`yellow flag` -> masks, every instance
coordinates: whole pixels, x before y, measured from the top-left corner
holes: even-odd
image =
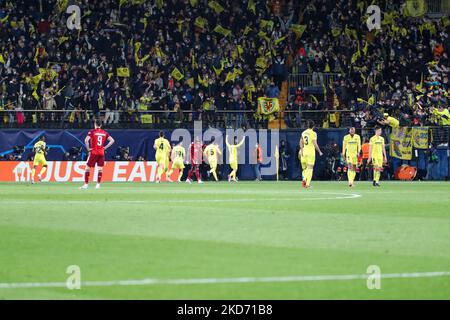
[[[192,78],[187,79],[186,82],[188,86],[192,89],[196,86],[195,85],[194,78],[190,77]]]
[[[198,0],[190,0],[190,3],[192,7],[196,7],[198,4]]]
[[[366,39],[365,44],[365,45],[363,49],[364,56],[366,56],[368,51],[368,42]]]
[[[424,15],[427,11],[427,4],[425,0],[407,0],[405,5],[403,14],[407,17],[419,17]]]
[[[297,38],[301,38],[302,34],[303,34],[307,27],[306,25],[292,24],[290,28],[288,29],[294,32],[296,34]]]
[[[220,24],[216,26],[213,31],[217,33],[221,34],[226,37],[231,34],[231,30],[227,29],[223,27]]]
[[[257,58],[256,62],[256,66],[260,68],[261,69],[265,70],[267,68],[266,59],[264,57],[261,57]]]
[[[234,81],[237,75],[234,71],[234,69],[232,72],[228,72],[227,76],[226,77],[225,82],[232,81]]]
[[[209,1],[208,6],[215,11],[216,14],[219,14],[225,10],[218,2],[214,1]]]
[[[59,45],[60,45],[69,39],[69,37],[63,36],[62,36],[58,38],[58,41]]]
[[[201,17],[197,17],[194,24],[196,25],[194,26],[200,27],[198,28],[204,29],[206,24],[207,24],[207,20],[206,19]]]
[[[262,31],[261,30],[258,34],[258,36],[268,42],[270,41],[270,39],[267,35],[266,32]]]
[[[161,10],[161,9],[163,6],[164,0],[156,0],[156,5],[159,10]]]
[[[171,76],[178,81],[179,81],[184,78],[184,75],[180,72],[178,68],[175,67],[171,73]]]
[[[130,77],[130,72],[128,67],[120,67],[122,68],[117,68],[117,76],[120,77]]]
[[[367,104],[371,106],[375,104],[375,97],[374,95],[371,95],[371,96],[368,100],[367,102],[369,103]]]
[[[198,76],[198,81],[202,86],[207,87],[209,86],[208,81],[206,79],[202,79],[202,78],[199,74]]]
[[[129,1],[126,0],[119,0],[119,9],[125,4]]]
[[[280,38],[276,40],[275,39],[275,44],[278,44],[285,40],[287,37],[288,36],[284,36]]]
[[[6,64],[5,63],[5,61],[3,56],[0,52],[0,63]]]
[[[254,13],[252,14],[256,14],[256,6],[254,0],[249,0],[248,3],[247,9],[252,12]]]
[[[4,24],[9,18],[9,15],[8,15],[2,19],[0,19],[0,23]]]
[[[248,26],[246,26],[245,30],[243,32],[244,35],[246,35],[253,30],[252,29],[252,28]]]
[[[319,102],[316,96],[311,94],[310,97],[311,95],[312,102],[314,102],[317,106],[319,103]]]

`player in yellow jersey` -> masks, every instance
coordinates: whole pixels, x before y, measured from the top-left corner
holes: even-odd
[[[375,127],[375,135],[370,139],[369,146],[369,155],[368,164],[372,163],[373,165],[374,175],[373,186],[379,186],[379,182],[381,173],[383,169],[383,164],[387,162],[387,158],[386,154],[384,138],[381,135],[383,130],[379,127]]]
[[[33,166],[31,179],[31,183],[34,184],[35,182],[35,176],[36,170],[38,166],[42,166],[42,167],[39,174],[38,173],[38,178],[39,182],[42,181],[42,177],[45,173],[47,169],[47,162],[45,156],[47,152],[46,151],[46,147],[45,136],[42,136],[39,141],[35,144],[33,148],[33,152],[35,153]]]
[[[153,146],[156,151],[155,158],[158,165],[157,172],[156,182],[160,184],[162,174],[165,173],[168,169],[169,160],[169,156],[171,151],[171,147],[169,141],[164,137],[164,133],[160,130],[159,137],[160,138],[155,139],[154,146]]]
[[[214,141],[214,136],[210,144],[206,147],[204,151],[204,156],[207,158],[210,168],[209,174],[213,174],[215,181],[218,181],[217,172],[216,173],[218,161],[218,156],[222,155],[222,153],[219,147]]]
[[[307,124],[308,129],[302,132],[300,140],[300,151],[299,151],[301,159],[302,167],[306,167],[303,173],[303,177],[302,186],[309,189],[312,178],[315,161],[315,154],[317,149],[321,157],[323,155],[317,143],[317,135],[314,131],[315,126],[313,121],[309,120]]]
[[[356,176],[356,169],[358,165],[358,156],[361,151],[361,139],[359,135],[355,133],[355,128],[351,127],[349,130],[349,134],[345,135],[343,141],[342,156],[344,160],[347,165],[347,169],[348,181],[349,187],[353,187],[354,183],[354,180]]]
[[[384,113],[383,116],[383,120],[378,120],[378,123],[382,125],[387,125],[393,128],[397,128],[401,125],[400,124],[399,120],[395,118],[390,116],[386,113]]]
[[[245,141],[245,137],[240,141],[242,142],[237,143],[237,139],[235,136],[234,140],[234,144],[229,144],[228,140],[228,136],[226,136],[226,143],[229,153],[229,158],[230,166],[232,170],[228,177],[228,181],[230,182],[232,181],[237,182],[236,176],[238,168],[238,148],[243,145],[244,141]]]
[[[182,141],[180,141],[172,150],[171,158],[172,160],[172,165],[171,169],[167,172],[167,180],[171,182],[172,182],[171,178],[170,178],[174,170],[177,169],[179,170],[179,174],[176,182],[180,182],[183,174],[183,169],[185,168],[184,164],[186,153],[185,149],[182,145]]]

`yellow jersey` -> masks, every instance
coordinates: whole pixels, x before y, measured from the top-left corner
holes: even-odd
[[[317,140],[317,134],[311,129],[306,129],[301,135],[301,137],[303,141],[303,154],[315,154],[315,149],[313,141],[316,140]]]
[[[386,119],[388,122],[390,127],[391,126],[393,128],[398,128],[400,124],[398,119],[397,121],[397,119],[390,116],[389,115]]]
[[[370,139],[369,145],[370,143],[371,149],[371,155],[370,155],[372,159],[382,159],[383,157],[383,150],[385,147],[384,137],[375,135]]]
[[[164,153],[168,154],[168,153],[170,150],[170,144],[168,140],[164,138],[157,138],[154,145],[156,146],[156,153],[160,153],[158,154]]]
[[[210,144],[205,148],[204,152],[206,155],[208,159],[208,160],[217,161],[217,158],[220,152],[219,148],[218,146],[214,144]]]
[[[354,134],[352,138],[351,134],[346,134],[348,135],[344,136],[343,143],[343,151],[347,156],[350,155],[357,155],[360,153],[361,147],[361,139],[359,135],[355,134]]]
[[[184,146],[178,145],[174,147],[172,153],[174,156],[175,157],[171,160],[180,160],[184,161],[185,155],[186,154]]]
[[[38,141],[34,146],[35,155],[45,155],[46,145],[47,144],[43,141]]]

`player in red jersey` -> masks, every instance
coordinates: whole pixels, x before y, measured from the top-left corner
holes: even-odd
[[[91,168],[95,168],[95,164],[99,167],[96,189],[99,189],[102,177],[102,173],[105,160],[105,151],[112,146],[115,141],[107,132],[101,129],[101,122],[96,120],[94,123],[94,130],[90,130],[85,140],[86,149],[88,150],[88,159],[85,174],[85,184],[79,189],[87,189],[88,187],[90,172]],[[104,145],[107,140],[108,143],[105,147]]]
[[[188,172],[188,176],[186,180],[187,184],[192,182],[191,177],[194,172],[195,172],[197,179],[198,183],[203,183],[200,176],[199,166],[202,164],[203,148],[203,146],[201,142],[199,137],[196,137],[194,141],[194,142],[191,143],[189,150],[191,165],[190,171]]]

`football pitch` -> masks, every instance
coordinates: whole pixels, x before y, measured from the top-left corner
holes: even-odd
[[[361,182],[351,189],[343,182],[313,182],[313,189],[302,189],[299,182],[263,182],[215,183],[209,182],[202,185],[195,184],[106,183],[99,189],[78,190],[79,183],[43,183],[35,185],[0,183],[0,299],[450,299],[450,184],[443,182],[382,182],[380,189]],[[79,266],[82,288],[69,290],[66,286],[68,266]],[[368,269],[381,271],[380,283],[368,276]]]

